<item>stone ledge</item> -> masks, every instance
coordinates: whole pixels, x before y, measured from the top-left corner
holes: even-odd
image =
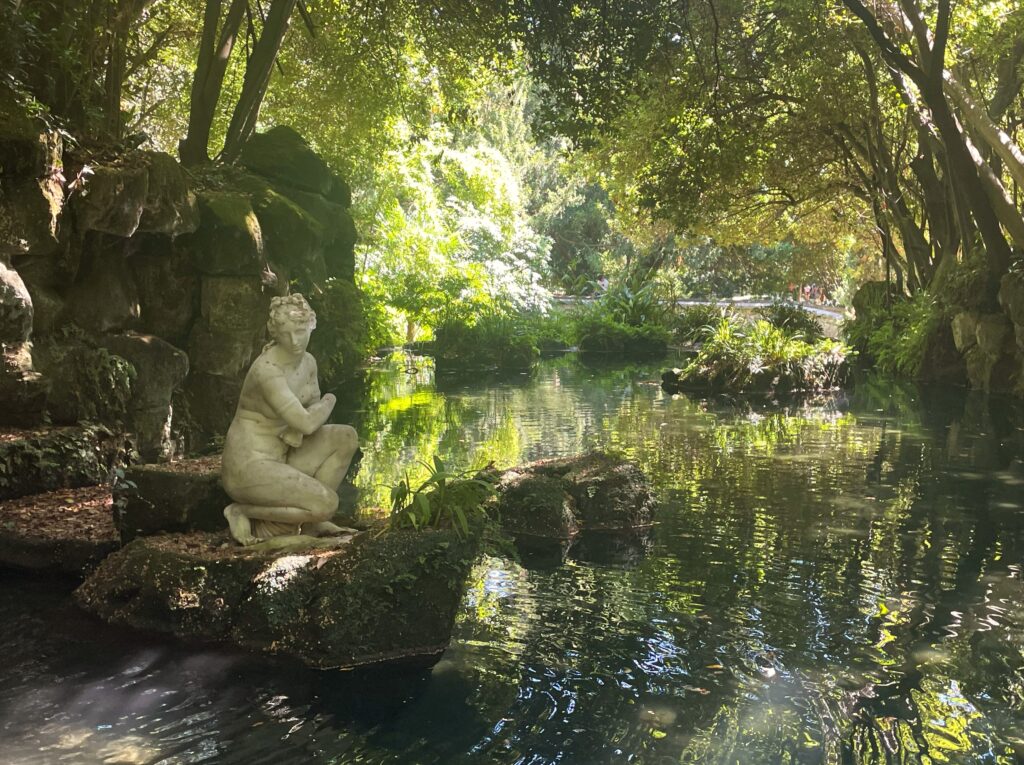
[[[112,496],[108,486],[88,486],[72,489],[64,489],[25,497],[0,503],[0,565],[32,570],[81,576],[94,568],[121,545],[112,521]]]
[[[226,528],[223,510],[231,501],[220,485],[221,455],[210,456],[162,464],[135,465],[126,471],[124,479],[115,484],[116,511],[114,521],[123,542],[127,543],[140,536],[146,536],[163,532],[218,531]]]

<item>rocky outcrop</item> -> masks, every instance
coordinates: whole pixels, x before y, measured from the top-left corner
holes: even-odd
[[[197,447],[225,433],[247,368],[264,343],[268,300],[298,282],[307,292],[313,282],[327,291],[329,279],[345,281],[355,296],[346,295],[346,326],[362,327],[361,307],[353,281],[355,232],[348,185],[291,129],[281,127],[253,136],[242,155],[245,169],[208,167],[187,175],[173,157],[156,151],[66,150],[60,132],[49,128],[45,116],[35,117],[0,82],[0,344],[4,353],[0,380],[0,422],[31,426],[48,415],[58,423],[90,418],[135,430],[144,459],[167,459],[183,446],[171,431],[190,435],[185,446]],[[120,364],[135,371],[134,389],[124,391],[118,373],[110,391],[73,387],[84,378],[101,378]],[[356,362],[361,342],[342,343],[327,371],[333,373]],[[173,401],[187,401],[190,416],[183,421]],[[39,360],[33,359],[30,342],[44,349]]]
[[[446,647],[477,546],[475,538],[461,539],[455,532],[440,530],[365,532],[338,543],[325,541],[285,551],[235,547],[224,533],[141,537],[107,558],[74,594],[79,605],[110,623],[188,638],[229,643],[259,652],[291,656],[317,668],[340,668],[400,659],[437,657]]]

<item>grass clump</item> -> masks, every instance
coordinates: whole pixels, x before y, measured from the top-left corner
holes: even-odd
[[[435,328],[434,352],[439,364],[454,363],[468,368],[510,370],[529,369],[539,356],[534,327],[525,316],[495,311],[482,314],[470,323],[454,319],[444,321]]]
[[[695,305],[683,308],[675,318],[674,327],[674,336],[680,342],[687,344],[701,343],[713,332],[726,315],[726,311],[717,305]]]

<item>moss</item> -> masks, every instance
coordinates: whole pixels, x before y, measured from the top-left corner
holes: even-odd
[[[126,422],[133,395],[133,383],[137,375],[135,368],[130,362],[97,345],[76,328],[70,327],[60,336],[54,336],[36,346],[34,360],[36,367],[49,382],[48,409],[51,417],[55,422],[66,423],[93,421],[111,425]]]

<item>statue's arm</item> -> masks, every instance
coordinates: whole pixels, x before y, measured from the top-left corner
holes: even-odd
[[[266,369],[260,380],[265,399],[281,419],[290,427],[305,435],[310,435],[318,430],[328,419],[335,405],[335,397],[330,394],[318,399],[307,408],[303,406],[288,385],[284,375],[279,371]]]

